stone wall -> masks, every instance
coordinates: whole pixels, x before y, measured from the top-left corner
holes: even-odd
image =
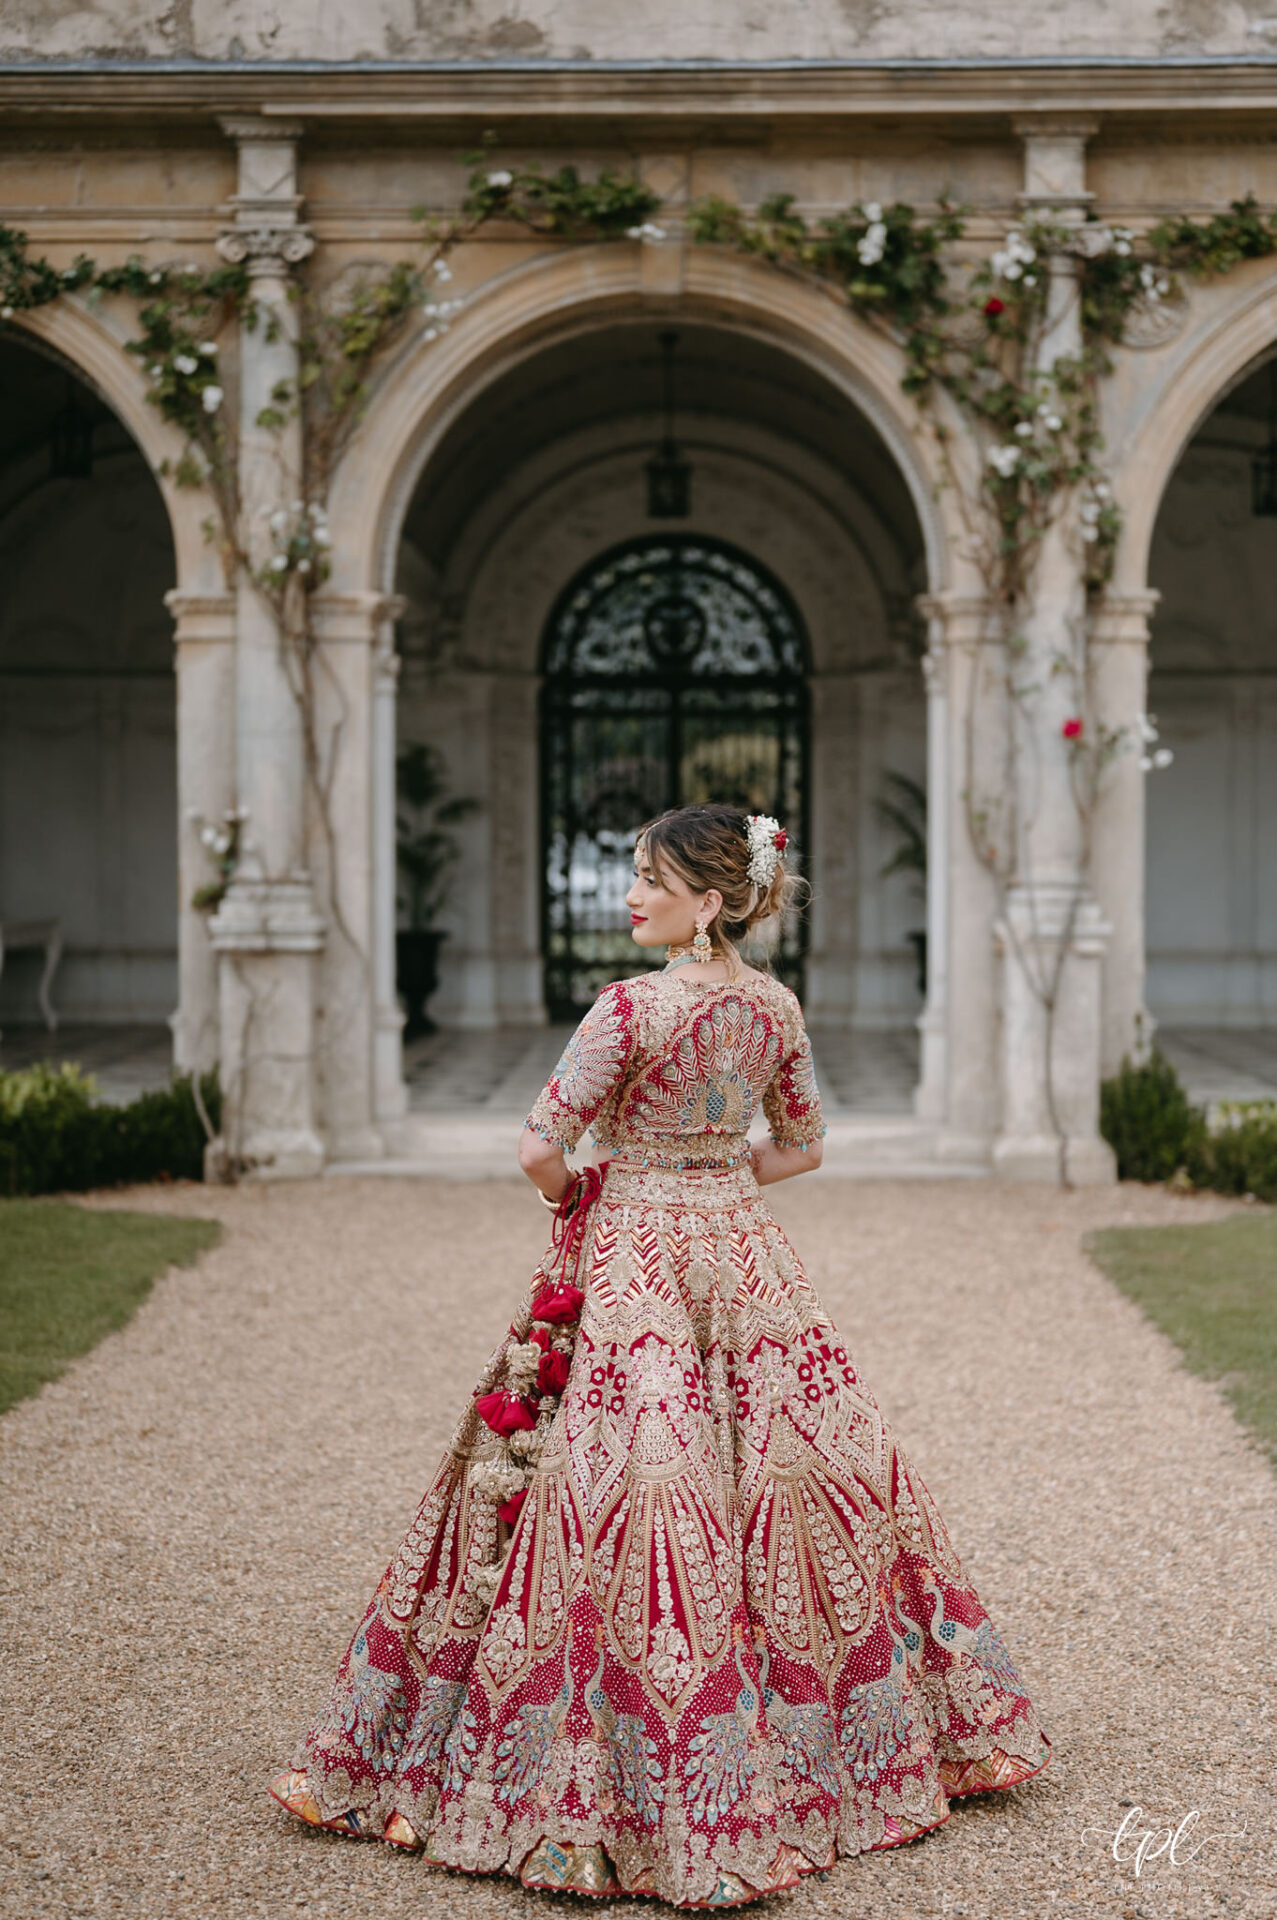
[[[186,57],[203,60],[536,61],[682,60],[729,61],[912,59],[1040,57],[1246,55],[1277,49],[1277,28],[1269,0],[1071,0],[1047,0],[1029,9],[1011,0],[770,0],[704,0],[692,7],[675,0],[650,0],[641,9],[613,0],[175,0],[163,7],[141,0],[8,0],[0,33],[0,55],[49,59]]]

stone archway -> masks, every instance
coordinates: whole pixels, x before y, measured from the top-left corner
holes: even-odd
[[[1274,344],[1273,304],[1277,281],[1270,261],[1239,269],[1226,286],[1193,295],[1185,332],[1151,354],[1124,356],[1115,380],[1110,438],[1122,450],[1112,480],[1126,519],[1113,582],[1098,610],[1096,625],[1097,710],[1107,726],[1137,734],[1139,716],[1150,707],[1150,664],[1156,667],[1157,630],[1174,611],[1166,608],[1151,570],[1155,533],[1174,475],[1197,433],[1228,394],[1246,380]],[[1158,1023],[1152,1002],[1162,992],[1158,981],[1148,982],[1149,945],[1147,864],[1149,780],[1164,781],[1165,775],[1142,773],[1137,750],[1120,753],[1106,775],[1095,824],[1096,889],[1114,929],[1104,961],[1103,1072],[1115,1072],[1124,1053],[1146,1046]],[[1151,789],[1158,806],[1172,797],[1169,785]]]
[[[10,926],[57,922],[63,943],[54,996],[63,1046],[95,1064],[120,1048],[98,1029],[133,1027],[149,1061],[167,1052],[165,1028],[178,998],[176,720],[171,624],[164,600],[176,573],[172,525],[144,453],[121,416],[45,331],[13,328],[0,339],[0,557],[6,587],[0,614],[0,743],[5,831],[0,848],[0,914]],[[5,968],[3,1025],[11,1031],[37,1016],[27,969],[39,956],[19,951]],[[54,1045],[32,1034],[23,1045]]]
[[[218,1060],[218,992],[216,959],[209,941],[205,917],[190,904],[194,891],[211,876],[193,814],[215,819],[234,801],[233,706],[234,613],[216,546],[206,538],[207,498],[197,489],[180,489],[172,477],[182,451],[181,437],[147,402],[144,376],[135,359],[126,352],[126,313],[112,301],[91,313],[78,298],[66,296],[45,307],[15,316],[8,337],[49,353],[81,379],[120,423],[139,453],[163,507],[173,551],[166,609],[175,626],[169,663],[177,675],[176,744],[176,994],[170,999],[174,1062],[178,1067],[208,1069]]]
[[[1267,826],[1277,803],[1277,520],[1254,513],[1251,462],[1266,453],[1277,406],[1277,342],[1273,339],[1267,357],[1230,385],[1187,443],[1164,491],[1150,546],[1150,585],[1159,597],[1150,624],[1148,704],[1160,727],[1159,747],[1175,754],[1172,764],[1147,775],[1145,872],[1148,1002],[1162,1043],[1198,1092],[1271,1094],[1277,1086],[1277,855]]]
[[[460,761],[500,794],[535,793],[535,662],[509,653],[510,609],[497,606],[515,546],[535,558],[522,575],[514,625],[537,634],[532,605],[548,605],[571,571],[607,543],[643,529],[609,515],[624,486],[612,484],[583,423],[578,462],[543,474],[539,501],[497,481],[489,504],[457,531],[449,567],[469,554],[484,585],[460,603],[435,559],[404,570],[400,541],[412,507],[486,397],[555,351],[578,356],[612,329],[676,322],[773,357],[874,443],[883,490],[897,492],[916,533],[916,562],[902,570],[870,501],[834,503],[837,537],[818,553],[831,512],[826,478],[753,447],[717,446],[704,460],[726,487],[733,462],[751,461],[815,564],[798,564],[801,594],[824,600],[812,630],[832,627],[861,594],[874,608],[860,635],[879,679],[825,648],[830,682],[816,706],[834,732],[815,739],[815,832],[832,859],[816,903],[809,989],[821,1019],[889,1027],[916,1018],[916,958],[896,921],[923,917],[910,902],[872,906],[879,957],[851,958],[849,926],[866,894],[859,881],[882,857],[857,837],[856,818],[872,815],[871,770],[858,775],[832,743],[849,715],[922,785],[929,767],[945,776],[929,793],[936,893],[926,919],[933,971],[927,1024],[929,1115],[938,1118],[943,1102],[945,985],[952,977],[942,903],[956,808],[949,801],[946,756],[927,755],[926,734],[947,729],[944,671],[919,675],[926,632],[914,605],[926,588],[966,601],[978,590],[959,533],[952,490],[941,486],[930,439],[901,388],[902,356],[822,289],[758,264],[695,249],[665,248],[659,287],[651,279],[650,248],[611,245],[560,252],[529,263],[482,291],[442,341],[410,344],[379,390],[333,484],[334,576],[323,598],[334,610],[366,608],[375,660],[387,659],[385,611],[395,595],[409,603],[400,628],[406,647],[396,694],[402,722],[420,691],[415,656],[431,653],[434,723]],[[544,1019],[535,886],[536,813],[521,799],[490,826],[464,829],[466,870],[484,870],[487,891],[448,941],[439,1015],[462,1027]],[[390,1123],[402,1109],[398,1063],[399,1014],[391,992],[393,941],[392,763],[386,717],[396,706],[395,677],[376,668],[369,814],[374,826],[374,973],[377,980],[378,1114]],[[555,500],[555,545],[568,517],[559,509],[588,493],[597,533],[551,563],[532,529]],[[956,417],[949,449],[961,470],[972,456]],[[489,663],[466,690],[453,668],[472,665],[477,647]],[[732,540],[734,527],[721,519],[694,528]],[[893,674],[909,688],[904,702],[893,691]],[[821,760],[841,777],[821,780]]]

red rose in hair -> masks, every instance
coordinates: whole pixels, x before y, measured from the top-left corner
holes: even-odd
[[[552,1395],[562,1394],[568,1380],[571,1362],[568,1354],[558,1349],[551,1349],[543,1353],[539,1363],[537,1379],[537,1389],[541,1394]]]
[[[1063,722],[1061,729],[1063,737],[1067,739],[1075,739],[1080,737],[1083,731],[1083,721],[1077,717],[1070,717]]]
[[[528,1489],[524,1488],[497,1506],[497,1513],[501,1520],[510,1525],[514,1524],[527,1497]]]
[[[536,1426],[536,1416],[528,1397],[514,1395],[505,1390],[497,1390],[476,1398],[475,1405],[485,1423],[501,1437],[519,1430],[530,1431]]]
[[[787,832],[782,828],[774,835],[774,844],[779,851],[783,852],[787,845]]]
[[[997,317],[1005,311],[1005,302],[996,296],[992,296],[986,301],[983,310],[987,317]]]
[[[532,1319],[548,1322],[554,1325],[568,1325],[579,1317],[585,1296],[582,1290],[571,1285],[556,1287],[546,1285],[534,1297],[531,1304]]]

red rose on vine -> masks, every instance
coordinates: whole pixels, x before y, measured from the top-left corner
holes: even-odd
[[[1080,738],[1083,731],[1083,721],[1075,716],[1066,719],[1063,723],[1061,730],[1063,737],[1070,740]]]

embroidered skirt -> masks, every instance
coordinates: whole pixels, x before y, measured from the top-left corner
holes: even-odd
[[[526,1495],[509,1500],[509,1450],[469,1402],[407,1535],[371,1600],[318,1717],[294,1757],[292,1810],[351,1832],[422,1844],[427,1858],[461,1870],[507,1872],[534,1886],[655,1895],[675,1905],[733,1905],[787,1885],[843,1855],[902,1844],[944,1821],[953,1796],[1020,1783],[1046,1766],[1052,1749],[1005,1644],[967,1578],[925,1485],[896,1440],[746,1164],[660,1167],[617,1158],[591,1211],[579,1279],[584,1295],[564,1385],[514,1452],[525,1464]],[[533,1299],[546,1286],[549,1253],[510,1332],[485,1367],[475,1395],[520,1387]]]

